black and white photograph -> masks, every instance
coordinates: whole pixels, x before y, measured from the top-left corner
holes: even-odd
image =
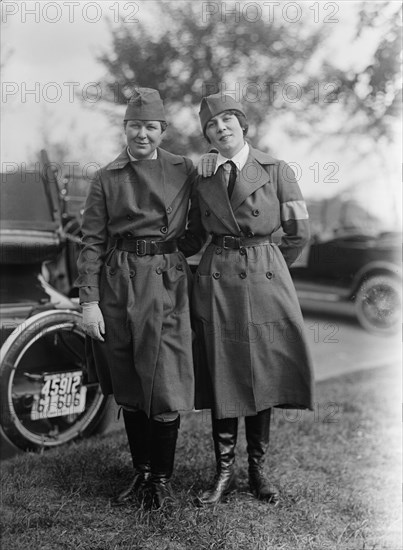
[[[402,3],[398,1],[99,0],[1,1],[0,403],[1,548],[11,550],[402,550],[402,130]]]

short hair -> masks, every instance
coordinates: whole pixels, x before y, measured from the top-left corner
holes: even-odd
[[[164,133],[167,128],[168,124],[166,121],[159,121],[160,123],[161,128],[161,132]],[[128,120],[125,120],[123,123],[124,131],[126,128]]]
[[[242,128],[244,137],[247,135],[249,126],[246,116],[241,112],[237,110],[231,109],[230,110],[222,111],[228,113],[229,113],[235,116],[238,120],[241,127]],[[207,124],[203,132],[205,139],[210,143],[211,143],[206,133],[207,128]]]

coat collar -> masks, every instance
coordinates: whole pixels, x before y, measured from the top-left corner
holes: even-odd
[[[269,165],[278,164],[279,161],[267,154],[256,149],[250,148],[249,156],[245,165],[240,173],[230,202],[228,195],[227,188],[221,170],[209,178],[199,178],[199,182],[198,186],[200,195],[212,211],[230,231],[233,234],[240,234],[241,231],[233,213],[247,198],[259,188],[268,183],[270,179],[268,172],[263,167]]]
[[[152,164],[154,177],[161,182],[159,194],[161,202],[166,207],[170,206],[180,191],[187,180],[184,168],[178,168],[174,166],[186,164],[184,157],[172,154],[160,148],[157,148],[158,153],[158,157],[154,164]],[[129,156],[126,148],[121,152],[117,158],[106,166],[106,170],[115,170],[124,168],[126,165],[130,165],[131,161]],[[130,174],[126,176],[130,179],[133,177]]]
[[[231,198],[231,206],[234,212],[247,198],[258,189],[270,181],[269,173],[264,168],[265,165],[276,164],[277,161],[269,155],[263,152],[251,148],[247,161],[240,173]]]
[[[105,166],[106,170],[112,170],[121,169],[131,162],[127,152],[127,147],[125,147],[118,157],[110,163]],[[159,147],[157,149],[158,154],[158,158],[170,163],[174,165],[184,163],[183,157],[170,153]]]
[[[254,157],[261,165],[275,164],[279,163],[278,159],[276,159],[268,154],[259,150],[250,147],[250,155]]]

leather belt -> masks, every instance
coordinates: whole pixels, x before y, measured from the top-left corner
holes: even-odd
[[[172,253],[178,251],[177,240],[159,241],[151,239],[140,238],[126,239],[120,238],[117,242],[116,246],[120,250],[134,253],[138,256],[166,254]]]
[[[242,237],[230,235],[219,235],[213,234],[212,239],[212,243],[225,249],[239,249],[242,247],[247,247],[265,244],[270,244],[272,241],[270,236],[260,237]]]

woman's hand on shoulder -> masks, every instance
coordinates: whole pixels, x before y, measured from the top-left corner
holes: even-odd
[[[217,155],[216,153],[205,153],[200,159],[197,166],[197,171],[198,175],[205,178],[210,177],[214,174],[214,170],[216,165]]]

